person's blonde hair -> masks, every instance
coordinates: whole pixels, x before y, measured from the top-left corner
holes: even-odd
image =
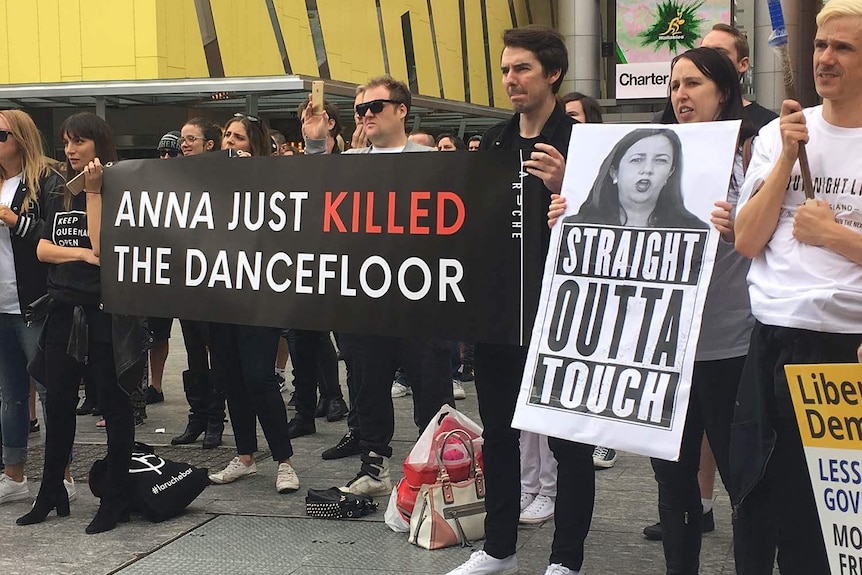
[[[40,180],[49,172],[50,167],[43,153],[43,141],[42,136],[32,119],[27,113],[19,110],[1,110],[0,115],[6,122],[22,153],[22,180],[28,188],[21,209],[22,213],[27,211],[29,205],[38,203],[38,194],[40,190]],[[17,174],[7,174],[0,165],[0,177],[5,180]]]
[[[822,26],[826,21],[834,17],[848,16],[851,17],[862,17],[862,0],[829,0],[824,6],[818,14],[816,18],[816,23],[818,27]]]

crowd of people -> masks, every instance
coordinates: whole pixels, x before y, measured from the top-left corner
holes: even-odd
[[[658,487],[658,523],[645,528],[646,537],[662,540],[668,575],[697,574],[702,533],[712,529],[712,503],[716,467],[734,504],[734,548],[738,574],[771,574],[776,557],[782,574],[829,572],[804,454],[782,367],[789,363],[851,362],[862,352],[862,255],[858,196],[833,190],[838,201],[804,201],[803,190],[787,184],[798,172],[799,143],[806,142],[812,176],[854,176],[862,135],[862,0],[833,0],[818,14],[813,69],[822,105],[805,109],[790,99],[782,104],[781,118],[741,96],[740,77],[750,66],[747,39],[731,26],[717,24],[699,46],[672,60],[668,98],[657,124],[742,120],[738,148],[726,198],[716,203],[709,223],[721,236],[704,310],[679,461],[652,460]],[[209,478],[220,485],[257,472],[258,422],[277,468],[275,487],[280,494],[297,491],[301,484],[292,463],[292,440],[316,432],[315,419],[347,420],[347,433],[321,456],[333,460],[359,454],[358,473],[342,489],[353,494],[387,498],[393,488],[390,466],[395,397],[412,395],[415,425],[423,430],[440,408],[466,396],[461,382],[474,380],[484,432],[485,546],[447,575],[485,575],[517,572],[517,524],[556,521],[546,575],[581,574],[595,500],[595,469],[614,465],[616,451],[515,430],[511,425],[526,359],[526,347],[507,345],[344,333],[324,332],[180,320],[189,362],[181,377],[189,411],[187,427],[170,443],[221,446],[226,414],[235,434],[236,458]],[[43,138],[25,111],[0,110],[0,369],[0,424],[4,472],[0,477],[0,504],[30,497],[24,470],[35,388],[42,399],[45,445],[42,481],[32,509],[16,521],[20,525],[40,523],[52,512],[66,517],[76,488],[68,473],[77,415],[101,413],[107,434],[107,486],[87,533],[101,533],[128,519],[128,464],[137,425],[146,418],[146,405],[165,401],[161,385],[173,319],[114,316],[102,310],[99,267],[103,168],[118,157],[112,129],[102,118],[87,112],[71,115],[60,128],[66,159],[64,170],[43,155]],[[501,150],[526,150],[524,194],[542,195],[548,219],[534,260],[544,261],[552,227],[567,211],[562,189],[569,143],[577,124],[603,121],[597,101],[580,93],[557,95],[570,62],[563,38],[551,29],[531,25],[504,32],[501,59],[502,83],[515,112],[509,120],[465,141],[454,133],[406,132],[412,94],[404,83],[388,76],[374,77],[357,89],[354,104],[355,129],[347,142],[332,103],[316,114],[310,99],[299,108],[306,154],[358,154]],[[681,190],[682,150],[674,130],[654,127],[632,131],[608,154],[585,202],[566,220],[619,226],[704,228],[706,224],[687,211]],[[158,141],[159,156],[165,159],[231,149],[239,157],[298,154],[258,117],[238,112],[221,125],[196,117]],[[286,403],[286,361],[293,366],[293,395]],[[346,364],[347,402],[338,379],[338,357]],[[80,194],[65,182],[79,175],[84,181]],[[79,406],[81,382],[87,395]],[[285,403],[296,407],[290,420]]]

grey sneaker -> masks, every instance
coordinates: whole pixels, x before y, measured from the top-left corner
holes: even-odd
[[[453,379],[452,383],[453,387],[453,396],[455,400],[461,400],[466,399],[466,393],[461,382],[457,379]]]
[[[70,502],[76,499],[77,495],[77,491],[74,479],[68,481],[64,479],[63,481],[65,489],[67,493],[68,499]]]
[[[390,495],[393,488],[389,468],[389,458],[378,455],[374,452],[361,455],[362,463],[360,471],[345,487],[340,487],[342,491],[351,493],[355,495],[364,495],[372,497],[385,497]]]
[[[3,472],[0,476],[0,504],[26,499],[30,497],[26,476],[22,482],[17,482]]]
[[[278,470],[276,480],[276,488],[279,493],[289,493],[297,491],[299,489],[300,485],[299,479],[293,467],[288,462],[283,462],[278,464]]]
[[[209,479],[216,484],[225,484],[230,483],[244,476],[257,473],[256,463],[253,461],[248,467],[241,462],[239,457],[235,457],[222,471],[209,475]]]

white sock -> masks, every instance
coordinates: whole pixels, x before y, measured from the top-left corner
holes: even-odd
[[[714,503],[713,499],[711,499],[701,498],[702,505],[703,509],[703,513],[706,514],[713,510],[714,504]]]

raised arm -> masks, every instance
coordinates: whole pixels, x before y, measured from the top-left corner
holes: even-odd
[[[93,252],[98,259],[100,255],[100,244],[102,201],[101,193],[102,185],[103,167],[98,157],[96,158],[84,168],[85,178],[85,192],[87,196],[87,206],[86,208],[88,233]]]
[[[786,99],[782,104],[779,128],[781,134],[782,150],[772,170],[760,188],[751,197],[738,213],[734,228],[736,249],[745,256],[751,258],[758,256],[763,250],[771,238],[777,226],[781,207],[784,201],[787,185],[790,178],[792,169],[797,159],[800,141],[808,142],[808,133],[800,103]]]

